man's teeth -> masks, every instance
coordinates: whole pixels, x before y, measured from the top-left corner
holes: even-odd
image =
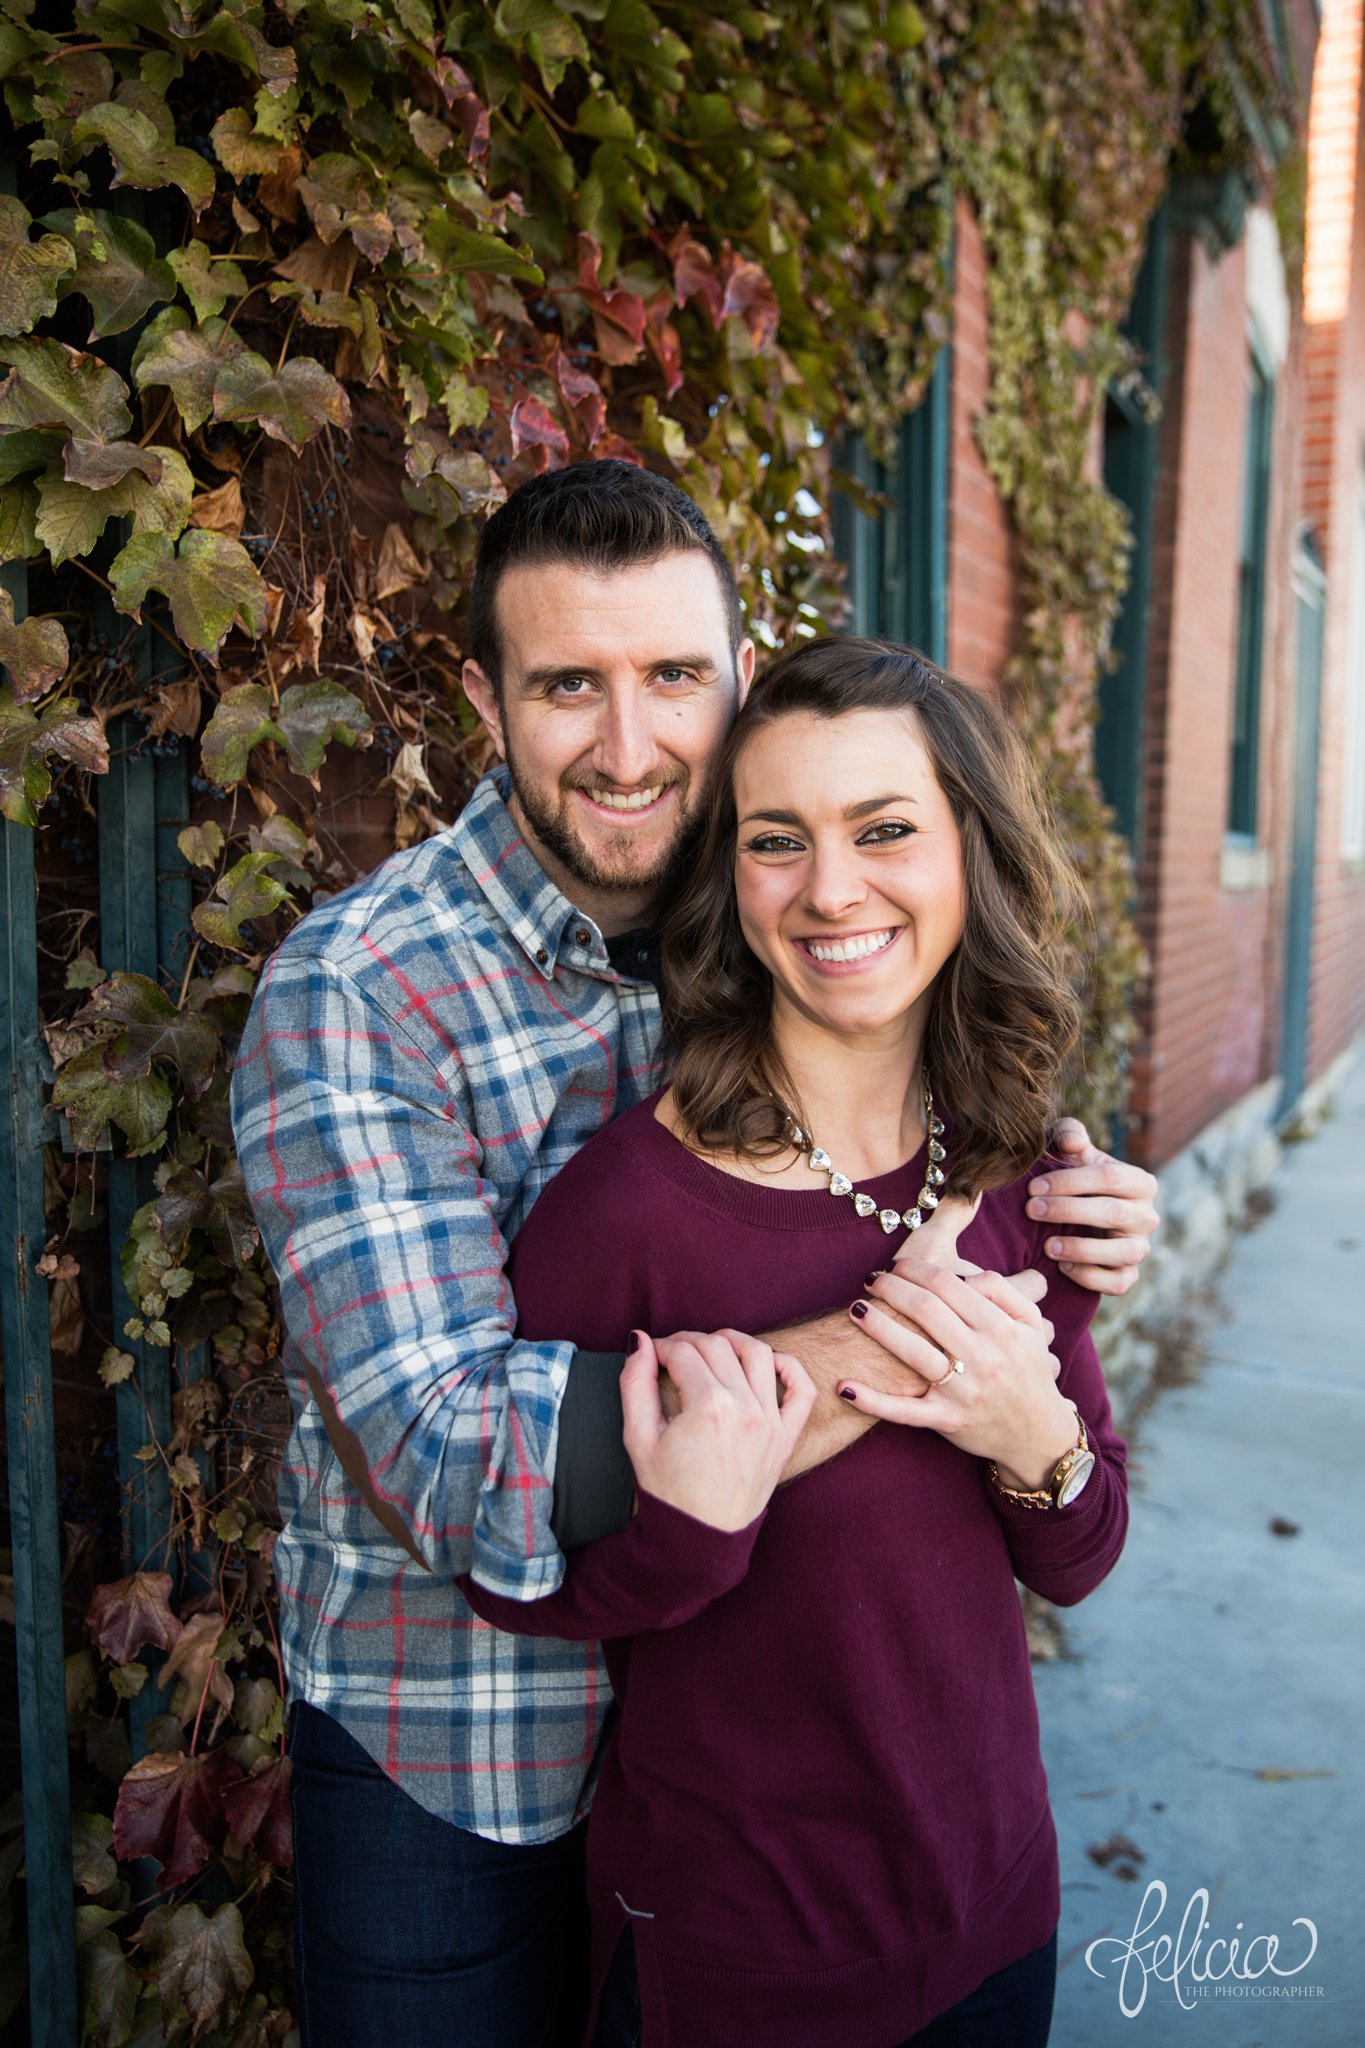
[[[888,929],[880,933],[852,937],[846,940],[828,942],[806,941],[807,950],[820,962],[836,962],[856,960],[885,949],[891,942],[896,933]]]
[[[663,784],[655,787],[634,792],[626,795],[603,791],[590,792],[594,801],[606,808],[623,811],[631,811],[644,808],[658,800],[663,792]]]

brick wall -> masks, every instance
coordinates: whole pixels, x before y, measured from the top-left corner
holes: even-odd
[[[961,197],[957,204],[949,473],[948,596],[948,668],[968,682],[995,687],[1015,648],[1017,547],[1009,520],[976,443],[973,426],[988,391],[985,261],[980,233],[971,207]]]
[[[1324,11],[1322,58],[1315,79],[1310,154],[1312,204],[1307,272],[1307,460],[1304,510],[1318,531],[1327,560],[1328,590],[1325,635],[1309,1054],[1310,1078],[1320,1075],[1365,1027],[1365,870],[1343,859],[1342,838],[1352,607],[1365,607],[1365,590],[1351,587],[1356,568],[1355,527],[1365,471],[1365,129],[1361,121],[1361,0],[1333,0]]]

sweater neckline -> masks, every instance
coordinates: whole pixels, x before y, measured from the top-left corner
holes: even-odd
[[[813,1184],[810,1191],[763,1185],[730,1173],[698,1157],[653,1114],[663,1090],[659,1089],[640,1104],[642,1152],[649,1165],[689,1197],[712,1211],[750,1225],[798,1231],[857,1229],[871,1238],[866,1226],[875,1219],[859,1217],[851,1198],[833,1198],[825,1185]],[[927,1157],[927,1138],[908,1162],[890,1172],[855,1184],[856,1190],[871,1196],[880,1208],[911,1208],[922,1185]]]

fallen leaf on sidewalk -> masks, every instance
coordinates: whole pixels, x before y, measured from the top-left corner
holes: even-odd
[[[1328,1779],[1336,1777],[1336,1772],[1329,1770],[1295,1769],[1284,1769],[1273,1767],[1262,1767],[1255,1770],[1254,1774],[1259,1782],[1275,1783],[1309,1779]]]
[[[1275,1516],[1270,1521],[1268,1526],[1272,1534],[1283,1537],[1293,1536],[1301,1533],[1301,1525],[1280,1516]]]

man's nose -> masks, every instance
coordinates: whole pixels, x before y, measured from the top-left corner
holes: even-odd
[[[620,788],[629,789],[646,784],[656,768],[658,752],[651,716],[647,707],[635,701],[612,699],[604,706],[602,723],[594,753],[594,764],[599,774]]]

